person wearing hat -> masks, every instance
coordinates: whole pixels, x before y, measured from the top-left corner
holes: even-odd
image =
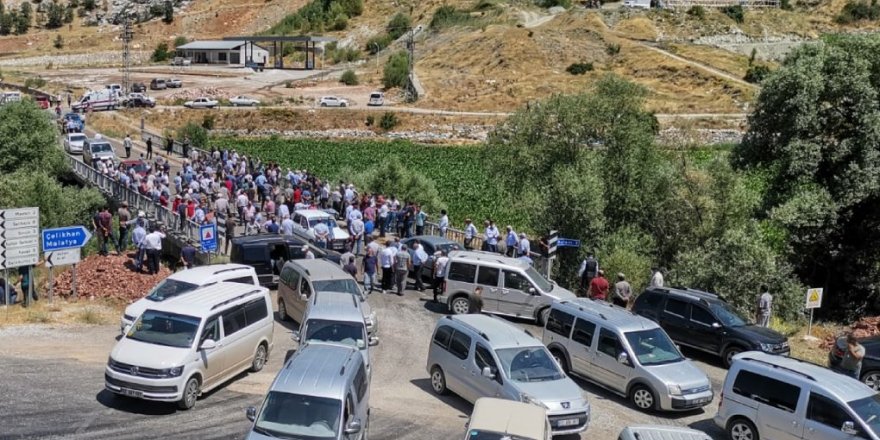
[[[615,284],[613,301],[615,305],[625,308],[627,308],[632,298],[632,289],[630,284],[625,279],[625,275],[622,273],[618,273],[617,276],[618,280]]]
[[[606,301],[609,288],[610,287],[607,279],[605,279],[603,270],[599,270],[598,276],[592,279],[590,286],[590,298],[597,301]]]
[[[121,254],[127,247],[127,238],[130,226],[129,223],[131,219],[131,214],[128,208],[128,202],[123,201],[117,211],[118,220],[119,222],[119,234],[116,247],[117,249],[117,254]]]

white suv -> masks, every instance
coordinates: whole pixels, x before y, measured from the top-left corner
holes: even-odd
[[[121,320],[120,329],[123,333],[126,326],[130,325],[148,308],[169,299],[192,292],[201,287],[220,282],[233,282],[259,286],[259,282],[254,267],[240,264],[214,264],[216,265],[201,266],[175,273],[165,279],[155,286],[147,296],[135,302],[127,307]]]
[[[350,236],[346,230],[339,227],[336,221],[332,215],[324,211],[311,209],[295,210],[292,220],[294,223],[294,228],[304,233],[310,240],[314,242],[316,238],[314,227],[320,223],[324,223],[327,226],[330,233],[330,241],[326,247],[339,251],[343,251],[345,244],[349,240]]]
[[[349,105],[348,100],[343,98],[339,98],[334,96],[325,96],[320,98],[319,103],[320,107],[346,107]]]

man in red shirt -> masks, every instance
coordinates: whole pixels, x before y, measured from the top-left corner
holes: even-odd
[[[606,301],[607,296],[609,289],[609,284],[607,280],[604,276],[604,271],[599,269],[598,276],[592,279],[589,290],[590,292],[590,297],[594,300],[599,300]]]

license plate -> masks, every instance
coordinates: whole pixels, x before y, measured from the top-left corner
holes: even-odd
[[[575,418],[573,419],[562,419],[557,422],[557,426],[562,427],[571,426],[575,426],[579,424],[579,419]]]
[[[143,392],[138,390],[134,390],[123,388],[122,387],[121,392],[121,393],[126,396],[140,398],[144,397],[143,396]]]

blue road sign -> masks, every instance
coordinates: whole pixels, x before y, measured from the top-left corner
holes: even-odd
[[[83,247],[91,237],[91,233],[82,225],[68,227],[48,229],[42,231],[42,247],[44,252],[66,249],[77,248]]]
[[[563,238],[558,238],[557,245],[559,247],[580,247],[580,240]]]
[[[200,243],[202,250],[212,252],[216,250],[218,246],[217,235],[217,226],[213,222],[208,224],[202,225],[200,227]]]

